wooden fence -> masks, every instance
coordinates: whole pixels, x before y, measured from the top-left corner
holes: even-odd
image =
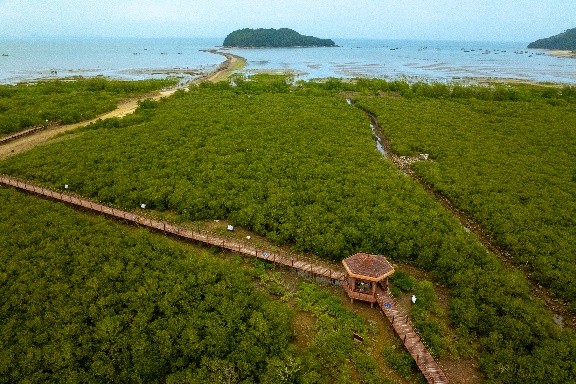
[[[165,221],[155,220],[130,212],[111,207],[66,193],[62,193],[4,176],[0,176],[0,183],[9,186],[86,209],[111,217],[145,227],[181,238],[215,246],[234,252],[268,261],[293,268],[320,277],[341,281],[344,277],[344,272],[305,261],[288,254],[257,247],[237,240],[225,238],[217,234],[202,230],[193,230],[178,226]]]

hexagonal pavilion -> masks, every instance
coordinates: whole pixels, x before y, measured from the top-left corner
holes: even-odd
[[[343,260],[342,262],[346,271],[346,274],[343,285],[352,302],[356,299],[369,302],[373,305],[377,301],[376,296],[379,290],[388,290],[388,277],[394,273],[394,269],[387,259],[382,256],[363,253],[358,253]]]

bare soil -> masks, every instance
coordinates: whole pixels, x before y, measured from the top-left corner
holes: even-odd
[[[0,161],[17,154],[31,150],[33,148],[46,142],[58,135],[92,123],[100,119],[117,118],[125,116],[134,112],[138,106],[139,101],[147,99],[157,100],[171,95],[180,88],[173,88],[127,100],[121,102],[115,110],[101,115],[93,119],[79,123],[64,125],[56,125],[44,130],[39,130],[34,133],[6,143],[0,146]],[[246,60],[239,56],[214,50],[208,52],[225,56],[226,60],[214,71],[194,81],[196,84],[203,81],[215,82],[224,80],[235,71],[242,68],[245,64]]]
[[[33,134],[23,137],[0,146],[0,161],[12,156],[29,150],[48,141],[58,135],[75,129],[79,127],[88,125],[100,119],[117,118],[133,113],[136,109],[140,100],[149,99],[157,100],[161,98],[169,95],[177,90],[172,88],[171,90],[159,92],[158,93],[124,101],[120,103],[116,109],[90,120],[78,123],[63,125],[56,125],[45,130],[38,131]]]

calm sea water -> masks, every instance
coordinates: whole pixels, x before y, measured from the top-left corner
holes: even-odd
[[[39,79],[76,76],[95,76],[100,75],[123,79],[136,79],[164,77],[166,71],[176,72],[180,71],[184,72],[196,70],[203,72],[207,72],[215,68],[224,60],[222,56],[200,51],[204,49],[210,49],[221,42],[221,39],[177,39],[137,38],[122,39],[104,38],[78,39],[47,39],[9,40],[0,40],[0,83],[11,83]]]
[[[245,72],[266,71],[293,71],[299,78],[306,79],[330,77],[374,77],[390,79],[406,79],[410,81],[455,81],[464,82],[475,79],[515,79],[545,82],[576,83],[576,59],[549,56],[542,51],[525,49],[527,43],[484,42],[422,41],[369,40],[337,40],[338,48],[242,49],[234,49],[229,51],[246,58],[248,62]],[[205,73],[213,69],[223,61],[224,57],[200,51],[218,46],[222,40],[209,38],[177,39],[109,39],[96,38],[92,39],[58,39],[0,40],[0,83],[7,83],[77,75],[88,76],[101,75],[125,79],[138,79],[165,76],[166,72],[177,72],[195,71]]]
[[[239,49],[230,51],[245,57],[249,60],[248,70],[269,69],[292,69],[302,74],[302,78],[343,77],[373,77],[391,79],[406,79],[410,81],[463,81],[480,78],[517,79],[544,82],[576,83],[576,59],[553,57],[540,50],[527,50],[527,43],[501,42],[412,41],[370,40],[341,40],[336,43],[342,47],[332,48],[281,49],[276,50],[264,49]]]

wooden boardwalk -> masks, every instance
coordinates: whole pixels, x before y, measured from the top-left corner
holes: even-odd
[[[341,270],[335,270],[331,268],[313,264],[282,252],[272,251],[235,240],[228,239],[206,231],[189,229],[177,226],[165,221],[155,220],[138,215],[134,213],[114,208],[66,193],[62,193],[4,176],[0,176],[0,183],[8,186],[63,202],[131,223],[185,239],[216,246],[234,252],[268,261],[302,271],[318,277],[322,277],[332,280],[342,281],[345,273]]]
[[[381,290],[377,294],[377,302],[383,313],[391,323],[396,333],[400,338],[404,345],[415,361],[420,371],[421,371],[428,383],[435,384],[444,384],[449,382],[443,371],[428,351],[417,332],[415,330],[406,314],[399,310],[394,298],[387,291]]]
[[[28,135],[30,135],[38,131],[46,129],[51,125],[54,125],[52,124],[48,125],[43,125],[34,127],[5,136],[1,138],[0,139],[0,145],[1,145]]]
[[[12,187],[105,215],[181,238],[215,246],[244,255],[268,261],[302,271],[312,275],[329,279],[335,281],[343,281],[345,276],[344,269],[337,270],[301,260],[292,255],[271,251],[238,241],[224,238],[215,234],[200,230],[193,230],[174,225],[168,222],[150,219],[130,212],[114,208],[66,193],[57,192],[12,178],[0,175],[0,184]],[[405,347],[412,356],[429,384],[444,384],[449,382],[438,365],[428,351],[405,314],[398,310],[396,303],[387,291],[380,290],[377,295],[377,301],[384,315],[388,318],[397,334],[403,342]]]

